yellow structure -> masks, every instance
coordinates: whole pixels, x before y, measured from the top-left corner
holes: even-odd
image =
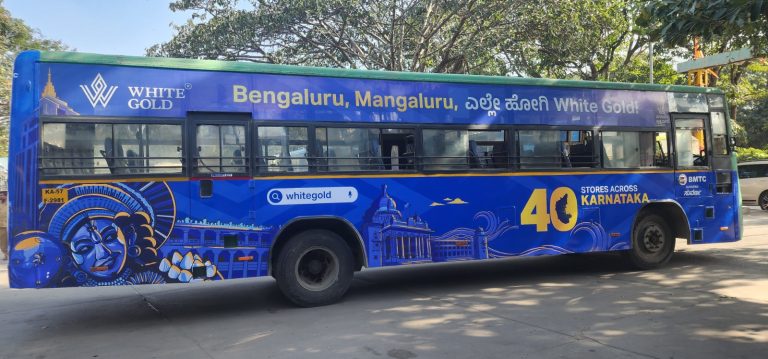
[[[687,72],[688,84],[694,86],[705,87],[709,87],[709,74],[717,78],[717,74],[709,68],[701,68],[699,69],[695,69]],[[694,60],[703,58],[704,56],[699,43],[698,38],[694,38]]]

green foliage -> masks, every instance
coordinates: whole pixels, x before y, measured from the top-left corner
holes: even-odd
[[[752,147],[765,148],[768,144],[768,64],[754,63],[747,67],[742,79],[737,86],[725,86],[727,93],[732,101],[732,105],[740,109],[738,119],[739,124],[745,129],[745,144]]]
[[[768,31],[768,1],[762,0],[648,0],[637,20],[638,25],[649,29],[652,37],[674,46],[686,46],[694,36],[700,36],[706,43],[721,37],[733,42],[732,47],[751,46],[757,54],[763,54],[766,49],[766,35]]]
[[[362,0],[252,0],[249,7],[235,0],[175,0],[169,7],[175,11],[192,11],[192,16],[185,24],[176,28],[176,35],[168,42],[147,49],[148,56],[157,56],[220,59],[349,68],[429,72],[440,72],[580,79],[609,81],[616,79],[647,82],[647,38],[634,21],[640,9],[638,0],[543,0],[536,2],[525,0],[391,0],[374,2]],[[671,55],[658,51],[656,77],[662,83],[680,83],[681,78],[663,64]]]
[[[53,50],[61,50],[67,48],[59,41],[46,39],[41,36],[38,31],[29,27],[20,20],[12,17],[4,7],[1,0],[0,1],[0,157],[5,157],[8,153],[8,126],[10,106],[11,85],[13,70],[13,62],[16,55],[19,51],[30,49]]]
[[[756,56],[765,56],[768,46],[768,1],[762,0],[647,0],[636,22],[640,26],[646,27],[650,36],[655,39],[659,39],[669,46],[690,46],[694,37],[700,37],[704,54],[714,54],[749,47]],[[767,142],[768,128],[765,114],[768,83],[765,63],[754,64],[754,60],[731,65],[719,66],[712,69],[718,76],[710,85],[722,88],[727,94],[731,118],[738,121],[743,132],[736,134],[750,146],[763,147]]]
[[[187,23],[176,28],[177,33],[171,41],[151,47],[147,52],[150,56],[162,56],[238,60],[351,68],[444,72],[498,73],[500,69],[500,62],[494,55],[498,45],[497,40],[513,30],[502,14],[520,0],[499,1],[495,0],[388,1],[342,0],[272,0],[252,1],[251,9],[237,8],[237,0],[179,0],[171,4],[171,10],[190,10],[194,13]]]
[[[627,0],[596,0],[592,1],[570,0],[543,0],[535,2],[527,1],[516,14],[519,24],[512,46],[505,48],[504,55],[510,60],[510,69],[519,75],[536,77],[573,78],[588,80],[609,80],[624,70],[624,66],[636,59],[639,52],[647,44],[647,40],[634,25],[634,18],[640,10],[635,1]],[[647,65],[646,74],[641,82],[647,82]]]
[[[745,148],[741,147],[737,147],[736,150],[737,158],[738,162],[741,162],[757,160],[763,160],[768,159],[768,150],[749,147]]]

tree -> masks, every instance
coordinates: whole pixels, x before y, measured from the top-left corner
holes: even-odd
[[[536,77],[573,78],[588,80],[611,80],[636,58],[648,43],[646,36],[635,26],[634,21],[640,9],[636,0],[597,0],[591,1],[569,0],[542,0],[534,2],[526,2],[516,15],[519,19],[520,27],[515,37],[517,41],[503,51],[505,58],[509,61],[511,70],[518,75]]]
[[[169,42],[148,48],[148,55],[253,61],[275,63],[402,71],[470,73],[497,73],[501,71],[500,62],[494,55],[499,40],[514,27],[502,14],[518,6],[524,0],[396,0],[382,1],[348,0],[253,0],[251,9],[236,8],[237,0],[178,0],[170,4],[171,10],[190,10],[194,13],[187,23],[176,28],[177,34]]]
[[[47,39],[43,38],[38,31],[31,28],[25,24],[22,20],[11,17],[10,13],[5,9],[1,0],[0,1],[0,157],[4,157],[8,155],[8,129],[10,105],[11,85],[13,70],[13,62],[16,55],[19,51],[30,49],[53,50],[62,50],[67,48],[60,41]]]
[[[649,28],[652,37],[659,39],[672,46],[684,46],[690,43],[690,39],[695,36],[707,42],[717,38],[725,38],[733,41],[735,46],[751,46],[755,54],[763,54],[766,49],[766,37],[768,33],[768,1],[760,0],[649,0],[637,20],[640,26]]]
[[[764,61],[758,61],[748,66],[744,74],[742,79],[737,86],[724,86],[728,97],[732,99],[732,106],[742,109],[739,118],[739,124],[747,130],[744,135],[746,142],[740,143],[748,147],[763,148],[768,148],[768,62]]]
[[[175,0],[170,6],[173,11],[186,10],[194,13],[187,23],[176,28],[177,33],[171,41],[148,48],[149,56],[164,56],[254,61],[275,63],[386,70],[461,73],[606,80],[632,77],[622,75],[626,69],[640,70],[638,58],[647,47],[646,37],[633,21],[640,10],[638,0],[545,0],[534,2],[523,0],[397,0],[374,1],[358,0],[252,0],[249,7],[237,6],[237,0]]]
[[[648,0],[637,20],[637,24],[647,28],[651,38],[661,40],[669,47],[680,46],[690,47],[693,38],[697,37],[702,40],[705,53],[719,53],[749,47],[755,56],[764,56],[768,47],[768,1],[760,0]],[[718,75],[710,85],[723,87],[728,95],[732,119],[737,119],[738,108],[746,102],[741,97],[740,85],[753,61],[746,61],[741,63],[714,67],[714,72]]]

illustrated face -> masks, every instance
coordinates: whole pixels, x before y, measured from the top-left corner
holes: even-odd
[[[101,278],[111,278],[121,272],[125,264],[127,256],[127,246],[124,234],[111,218],[95,218],[91,217],[82,223],[72,236],[70,246],[73,258],[80,269],[93,276]]]

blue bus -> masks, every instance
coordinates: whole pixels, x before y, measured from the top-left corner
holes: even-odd
[[[323,305],[339,300],[349,287],[354,272],[361,268],[586,252],[621,251],[632,265],[649,270],[670,261],[677,237],[694,244],[738,241],[741,236],[740,198],[724,93],[710,88],[438,74],[346,70],[247,63],[29,51],[17,56],[13,81],[9,175],[10,284],[14,288],[37,288],[175,283],[272,276],[287,298],[301,306]]]

